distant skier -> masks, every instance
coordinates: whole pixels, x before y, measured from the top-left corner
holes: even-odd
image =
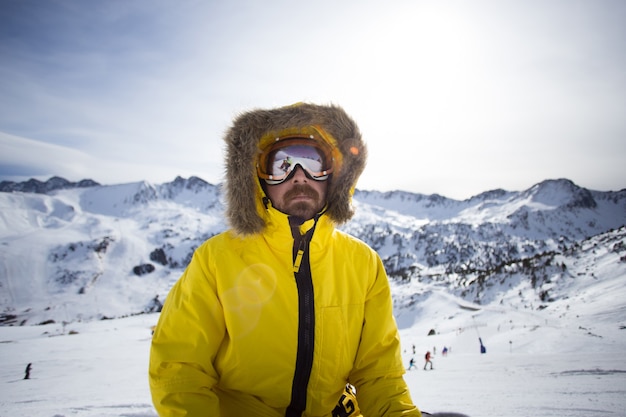
[[[442,351],[442,355],[445,356],[447,356],[448,350],[449,349],[445,346],[444,346]]]
[[[430,368],[432,371],[433,367],[433,364],[431,360],[431,352],[429,351],[427,351],[425,355],[425,361],[424,370],[427,370],[427,365],[430,364]]]
[[[292,164],[292,160],[290,156],[286,156],[288,157],[284,159],[280,167],[280,168],[282,171],[287,172],[291,166]]]
[[[30,374],[32,367],[32,363],[28,363],[27,368],[26,366],[24,380],[30,379]]]
[[[409,362],[409,365],[408,370],[411,370],[412,368],[416,368],[415,362],[414,358],[411,358]]]
[[[485,354],[486,352],[486,348],[483,343],[481,338],[479,336],[480,348],[480,352],[481,354]]]

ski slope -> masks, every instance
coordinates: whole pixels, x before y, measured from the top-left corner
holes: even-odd
[[[615,317],[599,317],[590,309],[599,308],[597,304],[573,306],[568,313],[557,316],[528,311],[473,307],[447,294],[433,294],[421,304],[419,310],[402,312],[398,317],[403,347],[403,358],[407,366],[411,357],[415,357],[418,368],[407,372],[406,377],[416,404],[424,411],[458,411],[475,417],[582,416],[624,416],[626,412],[626,359],[623,354],[626,343],[626,330],[615,325]],[[0,327],[0,417],[102,417],[107,416],[142,417],[157,416],[151,404],[147,375],[151,330],[159,314],[147,314],[121,319],[38,326]],[[434,371],[422,371],[424,352],[434,349]],[[27,363],[32,363],[31,379],[23,380]],[[487,354],[480,354],[478,336],[486,344]],[[452,349],[446,357],[440,355],[444,345]],[[426,336],[432,327],[436,327],[436,336]]]

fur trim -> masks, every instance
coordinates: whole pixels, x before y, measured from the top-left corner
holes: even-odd
[[[224,139],[226,143],[226,158],[225,162],[226,176],[225,182],[226,198],[226,215],[231,227],[236,233],[244,235],[258,233],[265,228],[263,194],[256,171],[256,161],[260,151],[259,145],[260,139],[268,135],[288,130],[306,129],[314,126],[326,133],[335,144],[342,157],[339,166],[335,168],[330,181],[327,195],[328,207],[326,213],[336,224],[346,223],[354,214],[351,201],[356,183],[365,166],[367,157],[367,149],[357,125],[341,107],[333,105],[317,105],[305,103],[299,103],[291,106],[267,110],[258,109],[246,112],[236,117],[231,128],[227,131]]]

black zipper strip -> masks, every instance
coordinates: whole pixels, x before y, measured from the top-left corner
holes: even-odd
[[[298,312],[299,316],[298,339],[298,347],[293,381],[292,385],[291,402],[286,411],[286,417],[300,417],[306,408],[307,390],[313,364],[315,321],[315,314],[313,284],[311,274],[309,254],[309,243],[312,237],[315,226],[303,236],[300,235],[298,227],[292,227],[294,238],[294,274],[297,286],[299,303]]]

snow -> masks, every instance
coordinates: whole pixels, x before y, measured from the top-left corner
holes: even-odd
[[[156,315],[85,323],[75,323],[65,326],[55,324],[42,326],[6,327],[0,328],[0,341],[2,397],[0,401],[0,414],[4,417],[35,416],[156,416],[151,404],[147,378],[147,367],[151,333],[150,326],[154,324]],[[32,363],[31,379],[24,380],[24,371],[28,363]]]
[[[415,357],[418,368],[408,371],[405,377],[415,402],[423,411],[461,411],[471,416],[623,416],[626,412],[626,359],[623,354],[626,343],[626,330],[616,326],[616,318],[624,319],[624,311],[605,311],[601,302],[577,303],[566,312],[522,310],[490,306],[474,306],[443,292],[432,292],[425,300],[396,313],[402,340],[403,359],[408,366],[411,357]],[[158,312],[112,320],[15,327],[0,327],[0,415],[8,417],[114,416],[135,417],[157,416],[151,404],[147,375],[147,368],[152,327],[158,321]],[[434,370],[422,371],[424,352],[434,350]],[[395,295],[408,297],[413,290],[410,285],[393,287]],[[27,363],[32,363],[31,379],[23,380]],[[481,355],[478,336],[483,340],[488,352]],[[446,357],[441,354],[444,345],[452,350]],[[431,327],[437,331],[436,335],[428,336]]]

